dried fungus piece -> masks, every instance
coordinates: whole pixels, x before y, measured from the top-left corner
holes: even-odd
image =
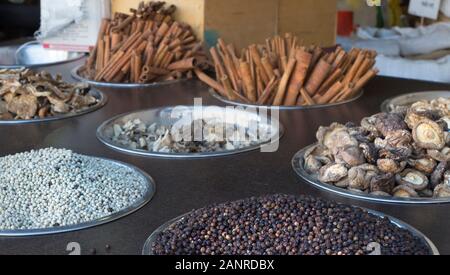
[[[445,141],[444,132],[442,128],[435,122],[428,119],[423,119],[416,124],[413,130],[413,138],[416,144],[420,147],[425,149],[436,150],[441,150],[445,145]]]
[[[435,187],[433,195],[435,198],[449,198],[450,196],[450,186],[445,184],[441,184]]]
[[[408,128],[407,124],[404,121],[403,117],[400,115],[396,113],[382,113],[378,115],[377,114],[375,125],[376,129],[385,137],[387,137],[391,132],[401,130],[407,130]]]
[[[349,183],[349,188],[354,189],[361,190],[363,191],[369,189],[371,183],[373,179],[377,176],[378,172],[378,170],[375,166],[365,164],[367,165],[363,165],[356,167],[351,168],[348,173]]]
[[[345,146],[347,147],[340,148],[338,149],[338,153],[336,155],[336,162],[338,163],[342,163],[346,164],[351,167],[353,167],[364,164],[366,162],[362,151],[359,147],[353,146]]]
[[[320,145],[324,146],[330,150],[334,154],[338,153],[339,149],[344,148],[348,146],[353,146],[358,147],[358,141],[353,137],[349,133],[347,127],[338,123],[334,123],[329,127],[320,127],[317,133],[317,138]]]
[[[434,189],[437,185],[441,184],[444,178],[444,175],[448,168],[448,162],[446,161],[442,162],[440,162],[432,174],[431,173],[430,180],[431,185]]]
[[[428,187],[429,181],[427,177],[422,173],[416,170],[410,169],[405,169],[404,171],[396,175],[396,180],[397,184],[401,185],[405,185],[417,191],[420,191],[425,189]]]
[[[348,170],[344,164],[330,164],[323,166],[320,170],[319,176],[319,180],[325,183],[334,183],[338,182],[348,176]]]
[[[427,150],[427,155],[439,162],[445,162],[450,161],[450,147],[445,147],[441,150]]]
[[[372,193],[377,192],[381,192],[391,194],[393,190],[395,187],[395,179],[393,174],[385,173],[381,173],[372,178],[370,185],[370,189]]]
[[[432,174],[437,165],[437,162],[432,158],[427,157],[429,158],[424,158],[413,160],[415,159],[410,159],[408,162],[409,165],[413,167],[417,170],[428,175]]]
[[[406,167],[407,163],[405,162],[399,162],[392,159],[378,159],[377,162],[377,166],[379,170],[385,173],[390,173],[395,174],[401,172]]]
[[[15,114],[18,118],[23,119],[30,119],[34,117],[35,116],[38,109],[38,106],[36,97],[29,95],[24,94],[13,98],[8,104],[8,111],[13,114]]]
[[[413,189],[406,185],[402,185],[395,187],[393,191],[393,195],[394,197],[405,198],[415,198],[419,197],[418,193]]]

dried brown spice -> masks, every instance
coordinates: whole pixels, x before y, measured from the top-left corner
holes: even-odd
[[[439,98],[431,101],[420,101],[409,107],[396,109],[391,113],[380,113],[362,120],[360,126],[349,123],[345,125],[334,123],[328,127],[320,127],[317,133],[318,144],[304,155],[305,170],[322,182],[350,190],[383,197],[387,196],[405,198],[439,198],[450,197],[450,172],[448,163],[450,162],[450,134],[449,130],[450,114],[450,99]]]
[[[61,76],[54,77],[50,74],[46,72],[36,72],[26,69],[18,69],[16,70],[0,70],[0,120],[26,120],[51,117],[70,114],[79,112],[97,104],[100,101],[89,93],[90,89],[89,85],[81,83],[67,83],[62,80]]]

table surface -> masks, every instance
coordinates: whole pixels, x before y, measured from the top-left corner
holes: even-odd
[[[39,237],[0,238],[0,254],[68,254],[66,248],[69,243],[76,242],[80,244],[82,254],[89,254],[94,248],[97,254],[140,254],[146,240],[153,231],[165,222],[192,210],[213,204],[268,194],[310,195],[380,211],[400,219],[420,230],[434,242],[442,254],[450,254],[450,205],[438,205],[412,206],[374,203],[343,198],[317,189],[298,178],[291,167],[291,159],[297,151],[315,141],[315,133],[319,126],[339,122],[344,123],[349,121],[358,122],[364,117],[379,112],[381,103],[387,98],[404,93],[419,91],[450,89],[449,84],[444,84],[380,77],[375,79],[367,86],[365,95],[355,102],[331,108],[291,111],[281,111],[280,120],[287,130],[276,153],[263,153],[256,151],[233,156],[193,160],[176,160],[138,157],[122,154],[109,149],[99,142],[96,137],[96,129],[104,121],[119,114],[142,109],[181,105],[192,105],[195,98],[203,98],[203,105],[224,105],[208,94],[208,88],[198,81],[187,81],[181,83],[143,89],[123,89],[99,88],[109,96],[109,102],[105,107],[97,111],[80,117],[47,123],[35,124],[0,126],[0,156],[41,148],[51,147],[71,149],[77,153],[114,159],[132,164],[148,172],[156,181],[156,194],[151,202],[137,212],[117,221],[82,231]],[[68,64],[42,68],[52,73],[61,73],[65,79],[71,81],[70,70],[81,61]],[[108,251],[105,248],[106,244],[112,248]]]

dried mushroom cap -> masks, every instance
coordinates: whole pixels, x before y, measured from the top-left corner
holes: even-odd
[[[304,170],[305,169],[308,173],[313,174],[317,174],[322,167],[323,165],[323,163],[318,160],[315,156],[311,155],[305,158]]]
[[[392,159],[378,159],[377,162],[377,166],[379,170],[385,173],[390,173],[395,174],[400,172],[405,168],[407,163],[405,162],[399,162]]]
[[[319,178],[320,181],[326,183],[334,183],[338,182],[348,176],[348,170],[344,164],[329,164],[324,166],[320,169]]]
[[[405,118],[405,121],[410,129],[414,129],[417,124],[418,123],[422,120],[425,119],[434,120],[439,118],[439,116],[438,112],[434,111],[433,112],[433,108],[428,102],[424,101],[421,101],[414,103],[409,109]]]
[[[362,150],[364,156],[367,162],[371,164],[376,164],[378,157],[378,150],[373,143],[361,143],[359,146]]]
[[[333,184],[337,187],[344,188],[348,188],[350,184],[350,181],[348,177],[345,178]]]
[[[409,187],[406,185],[401,185],[394,188],[393,192],[393,196],[401,198],[414,198],[419,197],[418,193],[413,189]]]
[[[408,127],[404,121],[404,119],[400,114],[394,113],[380,113],[376,118],[375,128],[384,136],[388,136],[391,132],[401,130],[406,130],[409,128]]]
[[[428,178],[422,173],[416,170],[410,169],[405,169],[404,171],[399,174],[396,175],[396,180],[397,184],[401,185],[405,185],[417,191],[419,191],[423,190],[427,188],[429,183]]]
[[[333,123],[330,127],[320,127],[317,133],[317,138],[320,145],[324,146],[330,150],[334,154],[336,154],[340,148],[343,148],[347,146],[358,146],[358,141],[353,137],[349,134],[348,130],[349,129],[342,125],[337,123]]]
[[[389,174],[378,174],[374,177],[372,179],[370,185],[370,191],[373,192],[378,192],[378,191],[386,193],[391,193],[395,186],[395,181],[394,176],[395,175],[387,173]]]
[[[450,186],[445,184],[441,184],[435,187],[433,195],[435,198],[449,198],[450,196]]]
[[[432,174],[437,165],[437,162],[432,158],[422,158],[416,160],[410,159],[408,162],[409,165],[413,167],[417,170],[426,174]]]
[[[337,154],[336,155],[336,162],[338,163],[342,163],[346,164],[351,167],[352,167],[364,164],[366,162],[363,154],[361,149],[359,147],[351,146],[347,146],[339,149]]]
[[[441,150],[445,145],[445,141],[444,132],[442,128],[435,122],[428,119],[423,119],[416,124],[413,130],[413,138],[416,144],[420,147],[426,149],[437,150]]]
[[[36,113],[38,109],[38,105],[36,97],[29,95],[24,94],[13,98],[8,104],[8,111],[12,113],[17,115],[19,118],[24,119],[29,119],[35,116]]]
[[[441,150],[428,150],[427,152],[428,156],[429,156],[437,161],[442,162],[450,161],[450,149],[449,147],[445,147]]]
[[[361,190],[365,190],[369,189],[371,183],[373,178],[376,176],[378,171],[376,167],[372,165],[362,165],[360,166],[351,168],[348,173],[349,184],[349,188],[354,189]]]
[[[430,180],[431,186],[434,188],[443,182],[444,175],[448,167],[448,162],[445,161],[438,164],[438,165],[432,174],[431,173]]]
[[[375,125],[376,124],[377,116],[379,115],[374,115],[374,116],[363,118],[360,124],[361,124],[361,127],[367,131],[372,132],[378,132],[378,131]]]

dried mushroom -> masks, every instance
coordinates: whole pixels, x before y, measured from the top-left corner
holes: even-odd
[[[428,119],[423,119],[416,124],[413,130],[413,136],[414,140],[418,146],[425,149],[436,150],[441,150],[445,145],[445,141],[444,132],[442,128],[435,122]]]
[[[432,158],[422,158],[420,159],[415,159],[417,160],[411,159],[409,160],[408,164],[412,167],[419,171],[424,173],[428,175],[433,173],[433,172],[437,165],[437,162]]]
[[[361,120],[360,126],[350,123],[344,125],[335,123],[328,127],[321,127],[317,133],[318,148],[325,148],[320,152],[316,150],[311,151],[305,158],[307,171],[314,173],[319,173],[319,180],[351,191],[378,196],[386,196],[414,198],[450,197],[450,172],[448,164],[450,160],[450,99],[438,99],[430,101],[421,101],[414,104],[410,107],[394,108],[394,112],[377,114]]]
[[[441,184],[435,187],[433,195],[435,198],[449,198],[450,196],[450,186],[445,184]]]
[[[441,150],[428,150],[427,152],[428,156],[429,156],[437,161],[442,162],[450,161],[450,149],[449,147],[445,147]]]
[[[320,145],[324,146],[330,150],[334,154],[338,153],[339,149],[344,148],[348,146],[353,146],[358,147],[358,141],[353,137],[349,134],[348,128],[343,125],[337,123],[333,123],[330,127],[321,127],[317,133],[317,138]]]
[[[391,132],[401,130],[407,130],[408,128],[407,124],[404,121],[404,119],[400,114],[396,113],[381,113],[383,114],[379,114],[376,118],[375,126],[378,131],[384,136],[387,137]]]
[[[417,191],[420,191],[425,189],[428,187],[429,181],[427,177],[422,173],[416,170],[410,169],[405,169],[404,171],[396,175],[396,180],[397,184],[401,185],[405,185]]]
[[[394,197],[405,198],[415,198],[419,197],[418,193],[413,189],[406,185],[401,185],[394,188],[394,190],[392,192]]]
[[[16,119],[18,120],[43,118],[79,112],[97,104],[99,100],[89,94],[90,87],[85,84],[74,84],[63,82],[60,76],[53,77],[48,73],[44,72],[36,73],[28,69],[8,70],[0,70],[0,120],[7,120]]]
[[[391,194],[393,189],[395,188],[395,180],[393,174],[378,174],[374,177],[372,179],[370,185],[370,189],[372,193],[381,192]]]
[[[319,176],[319,180],[326,183],[335,183],[340,181],[345,178],[348,174],[348,170],[344,164],[330,164],[323,166],[320,170]]]
[[[401,172],[406,166],[406,162],[399,162],[395,160],[391,159],[378,159],[377,162],[377,166],[379,170],[385,173],[391,173],[393,174]]]
[[[336,156],[336,162],[338,163],[342,163],[346,164],[351,167],[352,167],[364,164],[366,161],[362,151],[359,147],[353,146],[348,146],[338,149]]]
[[[348,172],[349,186],[349,188],[353,189],[362,190],[360,191],[368,190],[372,181],[373,178],[377,176],[378,172],[378,169],[374,166],[365,164],[367,165],[363,165],[351,168]]]

